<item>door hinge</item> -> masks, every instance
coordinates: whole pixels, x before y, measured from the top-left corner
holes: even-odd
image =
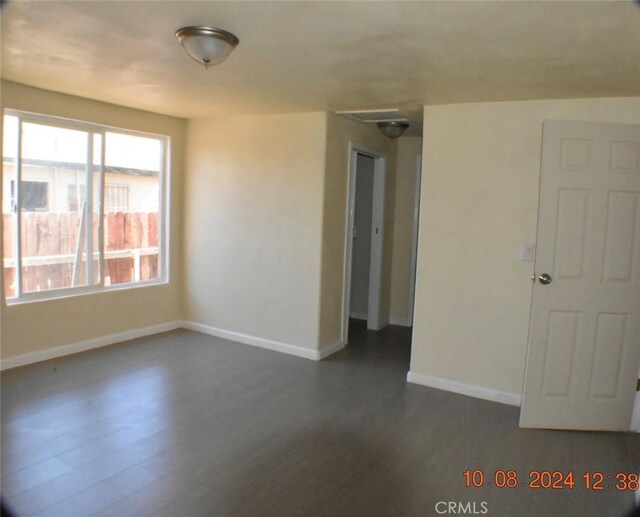
[[[640,379],[637,379],[636,391],[640,391]]]

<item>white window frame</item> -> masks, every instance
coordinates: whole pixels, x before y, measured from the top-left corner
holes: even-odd
[[[7,299],[5,292],[1,293],[8,305],[37,301],[63,298],[86,294],[136,288],[169,283],[169,239],[170,174],[169,157],[170,137],[164,135],[126,129],[46,115],[10,109],[5,109],[3,115],[16,117],[18,121],[18,130],[15,154],[14,171],[16,184],[15,209],[14,239],[16,278],[16,296]],[[20,184],[22,173],[22,126],[24,122],[87,132],[89,141],[87,147],[87,164],[93,164],[93,135],[101,135],[101,160],[99,165],[98,234],[98,253],[99,283],[94,285],[60,288],[27,293],[22,292],[21,216]],[[104,251],[105,176],[106,132],[136,136],[158,140],[161,147],[161,155],[159,175],[158,276],[154,279],[105,286]],[[93,214],[93,167],[89,166],[87,173],[87,214]],[[93,278],[93,260],[88,260],[87,278]],[[92,232],[87,232],[87,248],[92,249]],[[4,155],[3,157],[3,175],[4,173]]]

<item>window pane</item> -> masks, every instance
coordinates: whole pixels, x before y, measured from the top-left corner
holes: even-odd
[[[157,139],[120,133],[110,132],[106,132],[106,151],[105,162],[107,166],[114,167],[119,167],[143,171],[152,171],[159,172],[161,164],[161,141]]]
[[[21,184],[20,197],[21,213],[22,291],[28,293],[93,284],[89,275],[94,268],[88,262],[88,245],[93,236],[89,234],[93,226],[92,214],[88,211],[87,186],[87,154],[89,134],[86,132],[24,122],[22,135]]]
[[[13,116],[4,116],[3,139],[3,191],[2,208],[3,230],[3,249],[4,253],[3,262],[4,286],[6,298],[14,298],[17,294],[17,286],[15,242],[15,192],[16,186],[15,163],[18,129],[18,118]]]
[[[160,168],[162,156],[162,144],[158,139],[108,132],[106,134],[104,203],[105,215],[104,234],[105,250],[105,285],[111,285],[156,279],[159,277],[158,259],[160,239],[159,219],[160,199]]]

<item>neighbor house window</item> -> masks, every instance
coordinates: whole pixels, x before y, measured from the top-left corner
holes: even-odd
[[[22,211],[48,211],[48,183],[39,181],[21,181],[21,187]],[[13,179],[11,182],[11,204],[14,208],[16,205],[16,183]]]
[[[111,128],[93,124],[7,110],[4,115],[3,146],[3,218],[4,250],[3,265],[5,296],[9,301],[29,300],[123,286],[165,281],[167,267],[164,201],[166,197],[166,161],[167,137]]]
[[[105,187],[105,210],[113,212],[124,211],[128,211],[129,205],[129,185],[111,185],[107,184]]]

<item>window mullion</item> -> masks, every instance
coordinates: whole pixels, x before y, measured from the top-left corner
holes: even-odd
[[[89,131],[87,134],[87,151],[86,206],[87,215],[86,218],[86,234],[87,238],[86,242],[87,270],[87,285],[93,285],[94,276],[93,273],[93,135]]]
[[[104,287],[105,283],[105,262],[104,257],[105,253],[104,232],[104,215],[105,171],[106,139],[104,130],[100,133],[101,139],[101,147],[99,169],[99,195],[98,215],[99,219],[98,226],[99,267],[100,277],[100,286]]]
[[[22,187],[21,183],[22,171],[22,133],[23,129],[22,124],[22,118],[18,116],[18,128],[15,163],[15,222],[14,229],[15,233],[14,238],[15,247],[16,281],[16,296],[19,298],[22,294],[23,289],[22,282],[22,268],[21,223],[21,195]]]

